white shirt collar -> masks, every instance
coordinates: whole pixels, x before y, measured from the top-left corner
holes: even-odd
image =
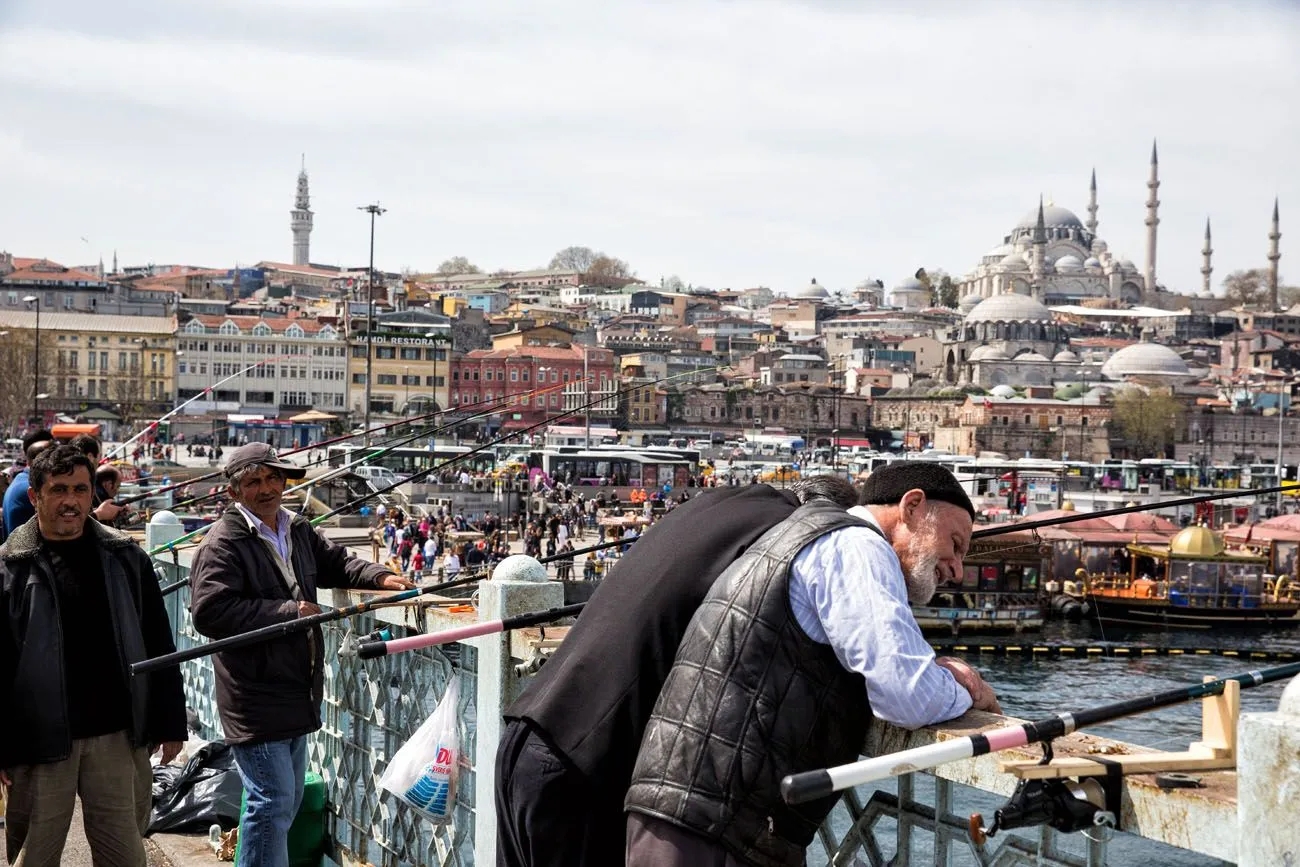
[[[254,532],[269,532],[278,536],[287,531],[292,514],[282,506],[277,512],[277,527],[272,527],[242,504],[237,502],[236,505],[240,513],[248,523],[250,529]]]

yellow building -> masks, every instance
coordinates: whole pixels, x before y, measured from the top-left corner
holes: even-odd
[[[111,410],[129,421],[155,419],[174,407],[175,381],[175,318],[42,311],[39,314],[39,370],[34,369],[38,316],[37,311],[0,310],[0,330],[8,333],[3,342],[17,353],[5,353],[6,372],[12,375],[0,379],[0,410],[9,416],[13,401],[8,398],[20,398],[20,406],[29,406],[35,394],[46,395],[38,400],[44,424],[56,414],[74,417],[95,407]],[[26,363],[7,357],[8,354],[26,355]],[[37,390],[33,392],[33,379],[37,381]]]
[[[348,379],[349,383],[348,403],[355,422],[362,420],[366,412],[367,378],[367,348],[371,352],[369,376],[373,377],[369,390],[371,413],[407,415],[422,414],[449,406],[450,355],[452,348],[450,325],[446,317],[420,308],[376,314],[376,330],[367,338],[365,318],[353,320],[349,343]]]

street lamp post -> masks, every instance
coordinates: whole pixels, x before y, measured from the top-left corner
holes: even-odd
[[[372,341],[375,324],[374,294],[373,290],[374,278],[374,254],[375,218],[387,211],[376,203],[357,207],[370,215],[369,262],[367,284],[368,308],[367,325],[364,424],[364,428],[366,432],[364,444],[368,448],[371,443],[370,426],[372,379],[372,358],[373,354]]]
[[[39,416],[39,403],[41,395],[39,394],[40,364],[40,313],[41,305],[39,296],[31,295],[23,297],[25,304],[35,304],[35,345],[33,391],[33,416],[35,424],[40,425]]]
[[[589,371],[589,357],[590,347],[584,344],[583,347],[583,367],[584,389],[585,398],[584,403],[590,403],[591,399],[590,395],[591,385]],[[590,432],[591,406],[586,406],[584,410],[584,423],[585,427],[584,448],[590,449]]]

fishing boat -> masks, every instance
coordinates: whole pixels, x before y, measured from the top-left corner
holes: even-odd
[[[1163,548],[1134,543],[1127,545],[1128,570],[1088,575],[1086,597],[1102,621],[1197,629],[1294,626],[1300,623],[1296,616],[1300,606],[1292,585],[1278,581],[1268,571],[1270,558],[1248,550],[1227,548],[1223,536],[1203,526],[1191,526],[1175,534]]]
[[[1047,616],[1047,599],[1041,587],[1051,549],[1031,532],[1008,532],[998,536],[972,540],[970,552],[963,558],[964,569],[960,586],[948,585],[941,587],[927,605],[912,605],[913,615],[923,632],[955,635],[974,632],[1003,632],[1018,633],[1041,630]]]

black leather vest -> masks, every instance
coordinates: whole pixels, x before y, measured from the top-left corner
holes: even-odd
[[[839,796],[793,807],[783,803],[777,786],[784,775],[850,762],[859,757],[871,715],[863,678],[842,668],[830,646],[812,641],[798,624],[789,604],[789,572],[796,555],[812,541],[839,528],[854,526],[876,528],[833,505],[815,501],[801,507],[769,532],[721,575],[691,621],[644,737],[626,802],[627,809],[661,818],[717,841],[748,862],[765,867],[804,864],[804,851]]]

